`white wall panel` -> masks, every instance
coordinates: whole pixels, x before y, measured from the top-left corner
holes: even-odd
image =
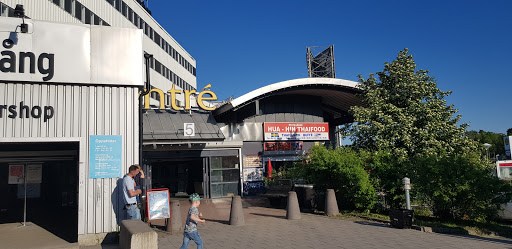
[[[80,85],[61,85],[0,83],[0,105],[15,105],[19,107],[21,101],[30,108],[34,106],[53,106],[55,113],[52,119],[44,122],[43,118],[19,118],[19,111],[17,117],[13,119],[8,117],[9,112],[4,112],[0,121],[0,142],[8,140],[25,139],[57,138],[68,139],[80,139],[79,172],[79,200],[78,234],[102,233],[116,231],[117,225],[113,202],[117,202],[117,197],[111,197],[117,184],[117,178],[89,179],[89,135],[121,135],[123,139],[123,175],[129,166],[138,162],[138,89],[129,87],[90,86]]]
[[[51,1],[45,0],[0,0],[5,4],[14,9],[17,4],[23,4],[25,11],[25,15],[33,19],[44,20],[56,22],[75,23],[82,23],[77,19],[68,13],[58,6]]]

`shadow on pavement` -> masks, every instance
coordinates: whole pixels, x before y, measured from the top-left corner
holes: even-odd
[[[377,223],[373,222],[363,221],[354,221],[354,223],[355,223],[363,225],[367,225],[371,226],[380,227],[393,228],[390,225],[386,224]]]
[[[452,234],[443,234],[444,236],[457,237],[461,237],[474,240],[480,241],[484,241],[498,243],[503,244],[512,245],[512,240],[510,240],[503,238],[502,238],[482,237],[473,235]]]
[[[512,245],[512,240],[511,240],[504,238],[482,237],[473,235],[463,234],[452,234],[436,232],[434,230],[433,234],[437,234],[445,236],[454,237],[460,237],[473,240],[480,241],[492,242],[502,244]],[[354,221],[354,223],[378,227],[383,227],[400,230],[400,229],[389,226],[391,225],[372,222],[362,221]]]
[[[205,219],[206,221],[211,222],[215,222],[217,223],[229,225],[229,221],[222,220],[210,219]]]
[[[265,214],[257,213],[251,213],[249,214],[259,216],[272,217],[277,218],[286,219],[286,216],[276,215]]]

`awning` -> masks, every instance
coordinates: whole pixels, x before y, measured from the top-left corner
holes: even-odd
[[[219,127],[210,112],[199,110],[179,111],[156,109],[148,109],[143,115],[143,137],[144,143],[149,142],[161,142],[165,141],[170,142],[175,142],[224,141],[225,138]],[[195,128],[195,136],[184,136],[184,123],[193,123]]]

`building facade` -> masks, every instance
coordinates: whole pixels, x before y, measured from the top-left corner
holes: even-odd
[[[0,205],[0,224],[30,221],[72,242],[87,239],[89,235],[102,234],[117,231],[119,218],[122,213],[123,202],[116,193],[118,189],[118,179],[128,172],[126,165],[137,163],[139,154],[138,94],[143,85],[142,31],[134,29],[58,23],[18,18],[0,17],[0,40],[2,44],[2,53],[0,69],[0,190],[7,197]],[[19,27],[23,24],[28,26],[24,32]]]
[[[17,3],[24,5],[25,15],[32,19],[56,22],[94,25],[141,29],[144,33],[143,40],[143,51],[154,56],[150,64],[151,87],[164,90],[165,97],[155,92],[150,93],[152,105],[156,105],[162,97],[166,106],[170,106],[171,96],[167,93],[174,85],[176,89],[189,91],[197,89],[196,74],[196,61],[151,15],[149,9],[144,6],[143,1],[131,0],[12,0],[0,0],[0,16],[12,16]],[[184,102],[184,94],[176,96],[177,105],[182,106]]]
[[[238,141],[244,143],[241,149],[243,193],[250,195],[265,191],[262,177],[268,173],[269,165],[276,170],[292,166],[293,162],[300,161],[310,148],[315,145],[337,146],[336,133],[338,125],[352,122],[353,118],[348,112],[351,106],[362,105],[356,94],[361,92],[357,82],[332,78],[304,78],[275,83],[255,90],[222,105],[212,112],[227,141]]]

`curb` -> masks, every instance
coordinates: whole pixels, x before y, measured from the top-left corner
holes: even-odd
[[[509,237],[500,235],[499,233],[493,232],[485,232],[485,233],[477,231],[470,230],[466,230],[461,228],[451,228],[433,227],[421,226],[413,225],[410,229],[428,233],[452,234],[464,235],[481,236],[489,236],[507,238],[511,238]],[[356,217],[372,221],[386,224],[390,224],[390,221],[375,218],[371,218],[362,216],[354,216]]]

